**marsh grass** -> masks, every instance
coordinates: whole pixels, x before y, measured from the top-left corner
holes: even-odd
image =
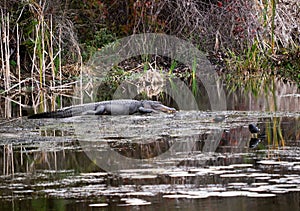
[[[270,84],[273,79],[267,74],[263,73],[255,73],[257,74],[251,76],[237,75],[226,75],[226,78],[224,79],[227,83],[226,84],[227,89],[229,93],[233,93],[240,89],[244,90],[244,92],[253,94],[256,98],[257,97],[263,94],[268,95],[271,84]]]
[[[177,66],[177,61],[175,60],[173,60],[169,69],[169,74],[171,75]]]
[[[229,67],[233,70],[228,74],[235,74],[240,76],[243,75],[247,76],[247,75],[264,72],[270,68],[269,64],[268,63],[268,59],[264,52],[259,48],[259,44],[256,40],[254,43],[250,45],[246,48],[242,54],[235,53],[234,51],[229,50],[228,49],[226,62],[228,67]]]
[[[4,83],[4,88],[5,90],[9,90],[11,86],[11,78],[10,61],[11,51],[9,38],[10,34],[10,15],[8,14],[4,14],[4,10],[1,10],[1,23],[0,40],[4,42],[2,43],[1,41],[1,60],[3,73]],[[5,98],[5,104],[4,102],[5,107],[5,111],[4,111],[6,119],[11,117],[11,102],[9,98]]]
[[[12,106],[19,106],[18,115],[21,116],[23,109],[28,110],[28,104],[32,104],[34,112],[48,111],[57,107],[57,103],[62,104],[62,99],[73,86],[72,82],[64,82],[64,78],[62,70],[62,66],[63,60],[62,55],[65,50],[63,43],[65,40],[62,30],[66,33],[67,23],[54,24],[53,17],[46,14],[46,5],[44,0],[39,3],[33,2],[24,2],[20,9],[21,13],[12,14],[1,8],[1,18],[0,37],[2,41],[0,46],[1,56],[1,68],[3,72],[4,89],[0,93],[0,98],[4,99],[4,115],[6,119],[12,117]],[[82,62],[79,47],[76,47],[76,41],[69,35],[69,43],[73,42],[75,51],[74,53],[77,57],[78,66],[81,67]],[[31,59],[24,60],[24,48],[27,48],[28,57],[26,57]],[[27,14],[31,14],[29,20],[27,20]],[[13,28],[15,36],[10,34]],[[27,27],[23,26],[27,23]]]
[[[300,43],[299,34],[295,28],[300,22],[299,16],[295,16],[294,13],[299,13],[300,9],[299,2],[293,0],[288,2],[284,0],[280,1],[270,0],[264,1],[256,1],[250,13],[257,12],[257,23],[259,27],[252,39],[246,40],[242,46],[246,46],[242,51],[230,49],[226,50],[227,54],[225,59],[228,70],[228,80],[232,85],[232,81],[236,81],[238,83],[251,83],[250,77],[253,77],[257,79],[257,76],[261,76],[276,75],[285,77],[296,82],[300,82],[298,74],[300,74],[298,66],[300,57],[297,51]]]
[[[195,58],[194,58],[192,66],[192,71],[191,69],[192,73],[192,80],[191,78],[192,82],[192,92],[194,95],[195,97],[198,91],[198,87],[196,74],[197,68],[197,62]]]

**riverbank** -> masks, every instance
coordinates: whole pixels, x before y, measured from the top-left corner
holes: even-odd
[[[69,104],[75,89],[83,93],[82,86],[82,79],[95,72],[85,69],[94,55],[114,46],[118,46],[120,39],[131,36],[150,33],[171,35],[186,41],[203,53],[203,59],[209,60],[214,69],[230,88],[234,90],[239,87],[244,88],[254,93],[258,93],[260,89],[271,90],[274,78],[289,83],[300,84],[300,40],[299,0],[284,0],[278,1],[268,0],[263,2],[255,1],[229,0],[213,1],[180,1],[175,4],[169,1],[123,2],[97,1],[85,2],[74,0],[57,4],[53,1],[44,0],[38,3],[13,1],[0,3],[0,8],[2,16],[1,25],[1,55],[0,96],[5,106],[2,113],[7,118],[11,117],[14,105],[24,108],[33,107],[36,113],[56,109],[65,105],[66,100]],[[162,72],[169,77],[177,77],[184,81],[195,94],[197,87],[197,75],[203,71],[202,67],[198,69],[198,64],[183,64],[175,58],[166,58],[154,52],[150,55],[140,55],[133,58],[127,58],[112,67],[111,73],[103,79],[102,95],[92,99],[97,101],[111,99],[113,91],[125,80],[140,76],[146,71],[155,72]],[[161,98],[161,93],[155,91],[142,93],[140,98]],[[19,114],[22,115],[21,108]]]

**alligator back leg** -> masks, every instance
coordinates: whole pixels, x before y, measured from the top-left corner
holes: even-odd
[[[104,114],[105,110],[105,106],[101,105],[100,105],[96,107],[96,110],[89,110],[82,113],[85,115],[100,115]]]
[[[105,110],[105,106],[101,105],[102,106],[98,106],[96,109],[94,114],[96,115],[100,115],[104,114]]]

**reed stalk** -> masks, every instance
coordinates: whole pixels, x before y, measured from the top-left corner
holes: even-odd
[[[20,50],[19,45],[20,47],[20,41],[19,26],[20,25],[16,24],[17,38],[17,44],[16,48],[17,58],[17,68],[18,76],[19,92],[19,105],[23,104],[22,103],[22,99],[21,94],[22,90],[21,75],[21,71],[20,54]],[[19,116],[22,116],[22,108],[23,107],[19,106]]]
[[[169,71],[169,75],[173,74],[173,72],[175,69],[177,65],[177,61],[175,60],[173,60],[170,67]]]
[[[52,82],[50,84],[50,89],[56,85],[55,79],[56,75],[56,70],[54,61],[54,57],[53,40],[53,23],[52,16],[51,14],[50,21],[50,26],[49,33],[50,31],[49,40],[50,43],[48,43],[50,63],[50,67],[52,76]],[[53,95],[51,97],[51,110],[53,110],[55,109],[55,105],[56,97],[57,96]]]
[[[192,91],[195,96],[196,96],[198,90],[197,79],[196,74],[197,66],[197,62],[196,58],[194,58],[192,66]]]
[[[56,109],[57,100],[62,107],[63,97],[68,95],[64,92],[69,90],[71,86],[74,86],[74,81],[63,83],[63,66],[62,61],[64,58],[63,51],[71,56],[78,55],[77,64],[80,63],[81,84],[80,87],[82,91],[82,59],[80,49],[72,28],[72,23],[68,21],[64,23],[65,19],[56,18],[54,23],[54,18],[47,13],[49,0],[22,2],[23,8],[10,14],[5,12],[6,10],[0,8],[1,13],[0,16],[0,55],[1,65],[0,78],[3,79],[3,90],[0,94],[0,98],[5,100],[5,111],[3,116],[10,118],[12,114],[11,109],[12,103],[19,105],[18,115],[22,116],[23,99],[25,94],[27,102],[31,102],[34,112],[48,111],[47,100],[50,99],[51,106],[51,110]],[[65,50],[64,47],[69,48],[73,47],[74,51]],[[29,67],[29,75],[26,74],[26,67]],[[28,57],[23,60],[23,52]],[[10,49],[14,47],[15,52]],[[25,47],[20,50],[20,46]],[[59,76],[59,82],[56,81]]]
[[[60,26],[59,30],[58,41],[59,39],[58,48],[59,49],[58,52],[59,61],[58,59],[59,73],[59,83],[61,88],[62,85],[62,63],[61,65],[62,57],[61,53],[62,47],[62,30]],[[60,102],[63,102],[62,101],[62,95],[60,95]],[[62,103],[61,103],[60,104],[60,108],[64,107],[63,106]],[[61,93],[61,89],[59,90]]]
[[[2,60],[1,65],[1,74],[3,74],[5,70],[5,63],[3,62],[4,60],[4,49],[3,42],[1,41],[0,44],[0,50],[1,62]],[[4,24],[3,11],[1,8],[1,16],[2,20],[0,30],[0,40],[2,40],[4,40],[4,37],[2,37],[4,29]]]
[[[2,9],[1,11],[1,15],[2,23],[1,21],[2,31],[1,36],[2,36],[3,33],[3,37],[1,37],[1,39],[3,41],[3,45],[1,47],[1,51],[2,57],[1,55],[2,63],[2,69],[4,72],[3,76],[4,80],[4,88],[5,90],[10,89],[11,84],[10,59],[10,44],[9,40],[10,34],[10,23],[9,25],[10,16],[8,12],[5,16]],[[5,113],[4,111],[5,118],[11,118],[11,102],[9,98],[5,98],[5,104],[4,102],[5,109]]]
[[[5,168],[6,170],[5,166],[6,160],[5,148],[5,144],[3,147],[3,174],[5,174]]]
[[[275,52],[275,23],[276,7],[276,2],[275,0],[271,0],[272,13],[271,18],[271,51],[273,55]]]
[[[46,88],[46,73],[45,56],[45,51],[46,53],[45,44],[45,24],[44,15],[45,14],[41,13],[40,18],[41,31],[40,42],[41,51],[39,53],[42,58],[38,60],[40,60],[40,68],[42,75],[42,83],[44,88]],[[47,109],[47,100],[46,93],[43,89],[42,91],[43,99],[42,104],[43,102],[43,109],[41,110],[46,111]],[[44,4],[42,10],[43,11],[44,9]]]

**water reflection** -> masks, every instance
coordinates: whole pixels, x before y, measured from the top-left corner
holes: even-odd
[[[90,117],[79,117],[71,120],[48,120],[44,123],[39,120],[27,122],[24,120],[14,123],[12,128],[7,125],[0,128],[2,144],[0,150],[0,181],[1,203],[8,209],[26,206],[31,210],[34,204],[44,208],[59,207],[65,209],[81,207],[87,209],[105,207],[120,209],[130,206],[143,206],[149,209],[162,209],[166,206],[190,209],[199,206],[207,209],[213,201],[219,209],[223,203],[230,203],[236,200],[242,201],[248,206],[256,201],[251,201],[252,198],[268,198],[262,201],[271,206],[274,196],[288,202],[281,206],[300,208],[297,200],[288,201],[287,197],[299,197],[300,185],[299,148],[300,126],[300,118],[288,113],[277,113],[276,117],[269,113],[239,112],[224,112],[225,119],[221,121],[214,121],[214,117],[221,114],[212,112],[181,112],[173,115],[126,116],[116,117],[107,116],[94,119]],[[144,161],[130,168],[122,166],[117,174],[112,174],[96,162],[101,154],[109,161],[109,149],[125,158]],[[98,134],[90,134],[85,128],[81,131],[76,127],[84,120],[92,124],[94,120]],[[256,123],[260,131],[256,138],[248,130],[249,123]],[[87,147],[97,155],[93,160],[83,148]],[[172,148],[176,142],[181,143],[180,149],[172,152]],[[91,140],[81,140],[80,132],[84,132]],[[30,125],[24,135],[24,125]],[[166,154],[170,149],[171,153],[166,157],[158,155]],[[243,205],[235,204],[237,209]],[[83,147],[82,142],[87,142]]]
[[[251,149],[256,148],[261,141],[261,139],[259,138],[251,138],[249,144],[249,148]]]
[[[300,104],[300,91],[298,85],[294,83],[284,82],[283,80],[274,78],[268,80],[264,79],[267,84],[263,84],[259,85],[260,80],[255,78],[248,84],[243,84],[243,87],[235,87],[234,92],[232,89],[234,87],[230,87],[231,89],[226,89],[227,99],[227,108],[230,110],[258,111],[287,112],[299,112]],[[254,86],[250,84],[254,83]]]

